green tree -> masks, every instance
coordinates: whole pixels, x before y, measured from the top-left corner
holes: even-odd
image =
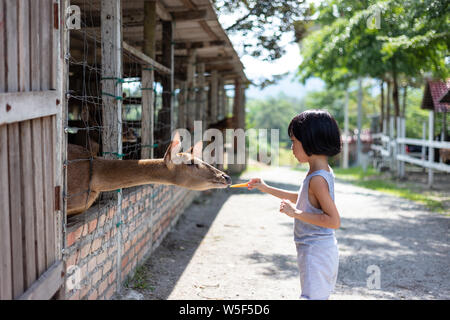
[[[320,28],[306,36],[302,44],[302,55],[304,59],[299,68],[299,79],[304,82],[311,77],[321,77],[329,86],[347,86],[351,80],[361,76],[392,82],[392,97],[396,116],[400,115],[399,89],[399,80],[403,79],[415,81],[429,71],[439,78],[444,79],[449,75],[449,69],[445,62],[445,58],[448,54],[449,34],[448,29],[449,17],[448,2],[435,0],[411,1],[390,0],[364,1],[331,0],[322,2],[317,9],[319,14],[315,24]],[[366,20],[378,14],[381,21],[380,28],[368,28]]]
[[[265,129],[280,129],[280,143],[287,144],[290,140],[287,131],[288,126],[293,117],[304,110],[303,103],[295,98],[289,97],[282,93],[275,97],[270,97],[266,99],[250,99],[246,105],[246,128]]]

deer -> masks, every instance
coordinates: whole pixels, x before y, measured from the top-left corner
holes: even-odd
[[[186,152],[181,152],[180,134],[176,133],[165,153],[163,158],[135,160],[112,160],[99,157],[93,157],[89,151],[80,146],[69,144],[68,149],[67,182],[68,189],[67,202],[67,216],[79,215],[89,209],[102,192],[113,191],[118,189],[150,184],[174,185],[193,190],[202,191],[212,189],[227,188],[232,182],[229,176],[201,159],[202,147],[202,140],[198,142]]]

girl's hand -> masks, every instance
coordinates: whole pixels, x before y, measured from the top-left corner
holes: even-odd
[[[252,190],[252,189],[256,188],[261,191],[267,186],[261,178],[252,178],[248,183],[248,190]]]
[[[294,217],[296,213],[296,209],[297,210],[294,203],[287,199],[283,199],[281,202],[280,207],[280,212],[284,213],[290,217]]]

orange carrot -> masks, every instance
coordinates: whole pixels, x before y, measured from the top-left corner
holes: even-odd
[[[230,188],[237,188],[244,187],[248,187],[248,181],[247,183],[235,184],[230,186]]]

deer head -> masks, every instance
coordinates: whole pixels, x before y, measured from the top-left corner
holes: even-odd
[[[164,162],[172,176],[175,184],[193,190],[204,190],[216,188],[227,188],[231,183],[231,178],[223,172],[209,164],[201,160],[202,148],[202,141],[199,141],[186,152],[179,152],[181,148],[180,137],[177,132],[171,143],[165,153]]]

